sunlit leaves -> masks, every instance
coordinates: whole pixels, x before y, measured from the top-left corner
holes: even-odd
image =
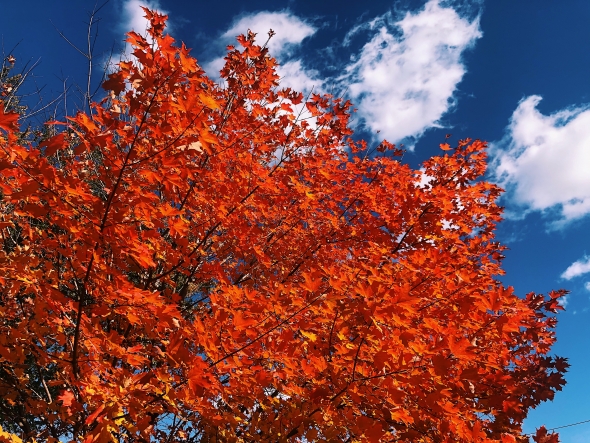
[[[415,170],[393,158],[402,152],[385,140],[372,151],[368,143],[349,139],[351,103],[331,96],[311,95],[299,115],[293,107],[305,101],[301,93],[280,87],[274,61],[251,32],[238,39],[242,49],[230,48],[222,73],[226,88],[211,82],[186,50],[163,32],[166,17],[146,9],[152,42],[133,32],[127,34],[136,60],[122,63],[103,85],[110,95],[92,106],[92,115],[81,113],[69,119],[60,133],[35,146],[21,146],[14,135],[16,127],[12,114],[0,114],[0,170],[2,251],[0,255],[0,407],[15,424],[23,410],[38,423],[38,432],[19,427],[22,437],[54,442],[56,435],[84,441],[292,441],[519,442],[525,412],[561,389],[567,361],[546,356],[554,342],[555,317],[563,291],[521,299],[497,280],[503,248],[493,237],[502,212],[495,202],[501,190],[483,180],[486,143],[467,139]]]

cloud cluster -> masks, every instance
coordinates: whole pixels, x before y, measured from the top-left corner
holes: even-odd
[[[440,126],[439,119],[455,105],[454,93],[466,70],[461,55],[481,37],[478,18],[470,21],[450,6],[442,7],[440,0],[430,0],[420,11],[407,13],[396,21],[390,12],[357,26],[350,31],[343,42],[345,46],[362,33],[367,40],[363,47],[339,68],[344,74],[335,78],[321,78],[317,71],[307,68],[304,60],[298,57],[297,49],[318,30],[314,25],[288,11],[272,12],[265,11],[240,16],[220,37],[224,44],[234,43],[235,36],[250,29],[264,38],[270,28],[277,33],[269,43],[270,52],[280,63],[281,84],[305,92],[322,92],[327,84],[341,91],[346,91],[357,107],[359,117],[367,129],[393,142],[418,138],[429,128]],[[203,65],[206,71],[215,76],[224,64],[221,54]]]
[[[568,280],[570,280],[574,278],[590,272],[590,256],[586,256],[583,258],[578,260],[573,263],[561,274],[561,278]],[[587,282],[587,287],[590,291],[590,285],[589,287]]]
[[[345,91],[358,108],[357,116],[366,129],[395,143],[404,141],[411,146],[427,129],[441,126],[440,120],[455,104],[455,92],[466,71],[462,56],[482,35],[479,25],[479,17],[471,20],[459,12],[459,6],[442,6],[442,0],[429,0],[422,9],[396,16],[390,12],[359,24],[347,34],[342,46],[349,48],[352,39],[364,38],[359,51],[343,61],[336,71],[345,73],[333,78],[322,78],[319,72],[308,67],[299,50],[306,40],[312,38],[318,29],[314,24],[286,10],[275,12],[265,11],[240,15],[218,37],[219,52],[202,65],[212,78],[217,76],[224,63],[224,49],[227,44],[235,44],[235,37],[250,30],[258,34],[259,43],[264,42],[270,28],[277,33],[269,42],[270,53],[279,61],[278,73],[281,77],[281,84],[303,92],[324,92],[327,84],[335,91]],[[123,0],[123,27],[143,32],[146,24],[140,4],[160,10],[158,1]]]
[[[569,108],[544,116],[537,108],[541,96],[530,96],[521,101],[511,118],[506,137],[500,142],[493,144],[491,169],[493,177],[506,189],[512,201],[526,211],[553,211],[558,213],[560,217],[554,224],[557,228],[570,221],[581,218],[590,213],[590,175],[587,170],[590,162],[590,107]]]
[[[409,12],[399,21],[393,23],[390,12],[366,24],[364,28],[374,34],[346,68],[346,75],[340,80],[350,85],[350,93],[367,128],[375,132],[380,130],[383,136],[394,143],[406,138],[418,138],[429,128],[438,127],[440,118],[455,104],[454,93],[466,70],[461,55],[481,37],[478,18],[472,21],[462,17],[452,7],[443,7],[438,0],[429,0],[421,11],[413,13]],[[359,31],[358,27],[350,32],[355,33]]]
[[[558,300],[558,304],[564,308],[564,310],[567,306],[569,302],[569,294],[567,295],[562,297]]]

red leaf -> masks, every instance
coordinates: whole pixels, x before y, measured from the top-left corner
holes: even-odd
[[[39,185],[40,184],[35,181],[31,181],[31,182],[25,184],[21,186],[21,191],[15,193],[10,196],[14,200],[18,200],[27,197],[32,194],[39,189]]]
[[[121,70],[117,72],[109,75],[109,80],[105,81],[101,86],[106,90],[113,91],[115,95],[119,95],[125,88],[124,74]]]
[[[242,312],[236,312],[234,316],[234,325],[241,329],[256,324],[257,322],[255,319],[251,318],[245,318]]]
[[[75,396],[72,392],[68,390],[64,390],[61,394],[61,395],[57,397],[57,400],[61,400],[63,405],[64,406],[68,407],[72,405],[72,404],[75,400]]]
[[[45,154],[48,158],[53,155],[60,149],[64,147],[65,141],[65,135],[62,131],[62,133],[56,135],[42,142],[39,146],[41,148],[45,147]]]
[[[538,443],[559,443],[559,439],[558,434],[554,433],[549,433],[545,427],[546,426],[542,426],[538,429],[537,429],[536,433],[533,437],[533,440]]]
[[[85,420],[85,424],[88,425],[92,423],[104,409],[106,405],[102,404]]]
[[[14,130],[18,130],[18,122],[19,114],[14,112],[4,113],[4,103],[0,101],[0,127],[6,131]]]

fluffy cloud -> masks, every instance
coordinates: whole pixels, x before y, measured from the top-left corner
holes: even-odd
[[[301,91],[310,91],[313,87],[316,91],[321,88],[322,81],[318,79],[317,71],[306,69],[301,60],[293,58],[293,54],[305,39],[311,36],[316,32],[316,28],[311,24],[296,16],[289,11],[273,12],[264,11],[253,14],[243,15],[232,24],[230,28],[221,35],[219,39],[224,46],[236,43],[235,39],[237,35],[244,34],[249,29],[257,34],[257,43],[262,44],[266,41],[268,32],[271,28],[276,34],[269,40],[268,47],[271,55],[279,61],[278,73],[281,77],[281,85]],[[204,64],[204,68],[210,75],[215,76],[224,65],[224,59],[220,56]]]
[[[562,273],[561,278],[568,280],[590,272],[590,256],[586,256],[583,258],[578,260],[573,263]],[[589,283],[586,283],[586,288],[590,290]]]
[[[590,175],[587,170],[590,163],[590,106],[565,109],[549,115],[542,115],[537,108],[541,96],[530,96],[521,101],[512,115],[505,139],[493,145],[491,166],[493,176],[508,192],[508,197],[515,203],[526,210],[547,211],[557,211],[561,216],[554,226],[559,226],[569,221],[578,219],[590,213]]]
[[[312,88],[317,92],[323,91],[325,85],[330,84],[337,90],[348,94],[358,109],[357,115],[370,132],[380,131],[382,136],[393,142],[420,137],[428,128],[439,126],[439,120],[454,104],[454,92],[466,71],[461,55],[476,42],[481,35],[478,18],[471,21],[461,16],[454,8],[440,6],[440,0],[430,0],[419,12],[409,13],[395,21],[391,12],[357,26],[349,32],[344,41],[345,46],[350,44],[353,38],[361,34],[370,36],[359,52],[340,68],[345,74],[335,78],[321,79],[317,71],[306,69],[304,61],[295,57],[295,51],[304,40],[314,35],[316,27],[288,11],[276,12],[261,12],[240,17],[220,38],[226,44],[233,43],[235,36],[250,29],[264,39],[269,29],[276,30],[276,36],[271,39],[269,46],[271,54],[276,57],[281,65],[278,70],[282,84],[308,93]],[[218,72],[223,65],[223,58],[219,57],[204,65],[207,72],[211,74]]]
[[[308,93],[312,91],[317,94],[323,90],[323,81],[319,79],[319,74],[316,70],[310,69],[306,69],[302,64],[301,60],[292,60],[281,64],[278,69],[278,73],[281,77],[281,86],[285,87],[289,87],[296,91]]]
[[[265,42],[268,30],[272,29],[277,33],[269,42],[268,47],[271,55],[279,59],[283,59],[291,53],[306,38],[311,36],[316,32],[316,28],[288,11],[274,12],[263,11],[253,14],[243,16],[233,23],[233,24],[222,36],[223,39],[231,43],[235,43],[235,36],[246,33],[248,29],[258,34],[257,38],[260,45]]]
[[[350,42],[350,34],[368,30],[373,35],[346,69],[347,73],[340,81],[350,84],[349,91],[367,128],[375,132],[379,129],[384,137],[393,142],[397,142],[405,138],[419,138],[428,128],[440,126],[439,120],[454,104],[454,93],[466,70],[461,55],[482,36],[479,26],[479,18],[471,21],[460,16],[454,8],[441,6],[439,0],[431,0],[417,13],[408,13],[400,20],[393,22],[390,13],[353,29],[344,43]]]

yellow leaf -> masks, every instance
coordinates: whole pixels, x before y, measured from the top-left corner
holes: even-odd
[[[202,92],[200,93],[199,94],[199,98],[202,103],[207,107],[214,110],[219,108],[220,107],[218,103],[209,95],[203,92]]]
[[[1,425],[0,428],[0,441],[2,441],[14,443],[22,443],[22,441],[19,437],[14,434],[9,433],[3,431]]]
[[[311,341],[314,342],[317,340],[317,335],[313,333],[304,331],[302,329],[301,333],[302,335]]]

